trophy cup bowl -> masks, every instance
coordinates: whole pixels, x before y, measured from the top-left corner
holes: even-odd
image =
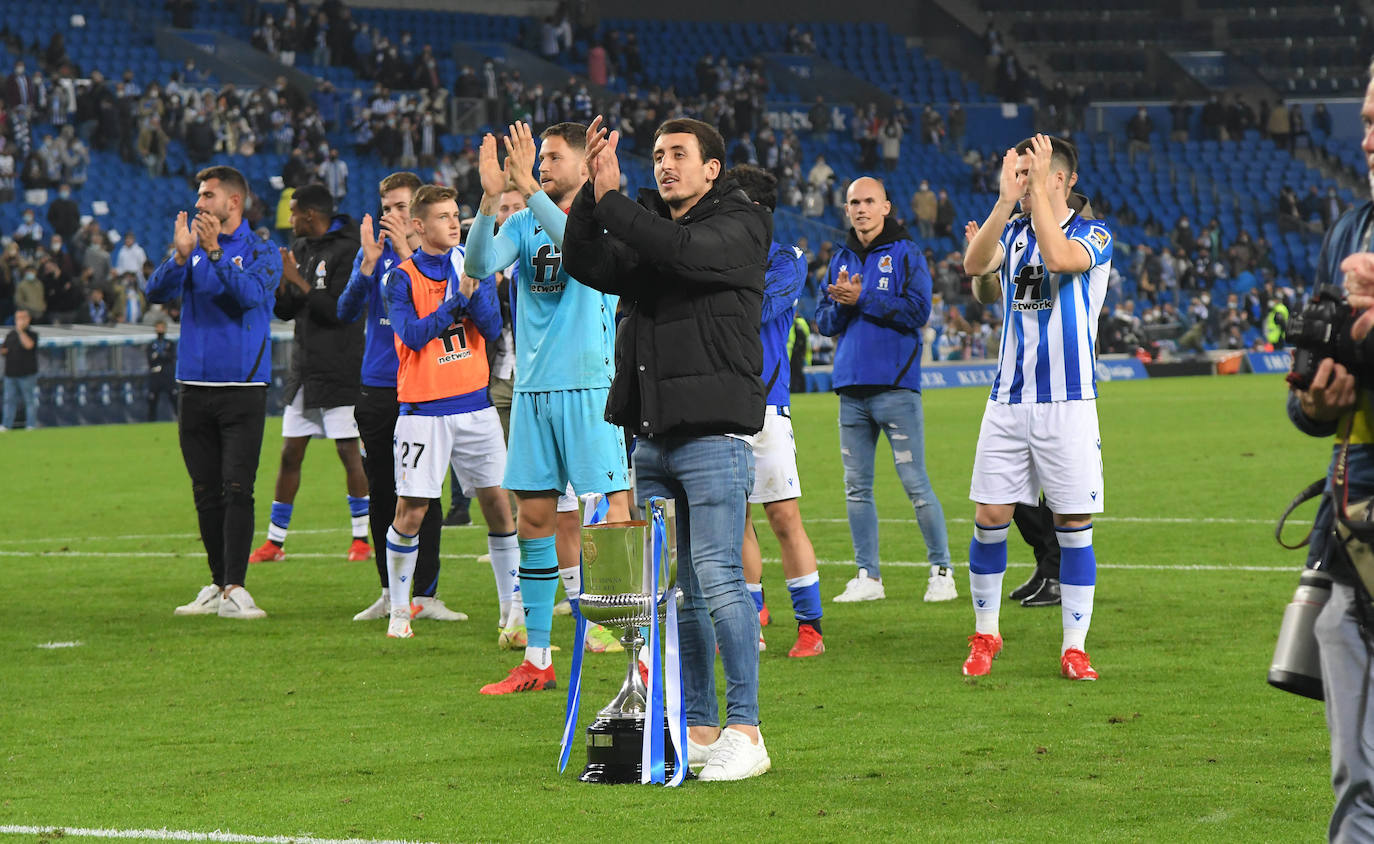
[[[676,578],[675,520],[672,501],[657,499],[648,504],[650,520],[595,524],[582,527],[582,591],[579,600],[580,613],[588,620],[620,631],[628,662],[622,687],[587,728],[587,766],[578,778],[585,783],[639,783],[641,779],[641,757],[647,708],[647,689],[638,671],[638,652],[644,641],[639,628],[657,623],[665,610],[663,601],[672,593]],[[661,553],[658,584],[652,583],[652,522],[655,511],[664,515],[667,530]],[[665,730],[665,746],[671,746],[666,719],[660,728]],[[673,772],[674,760],[667,761],[667,773]]]

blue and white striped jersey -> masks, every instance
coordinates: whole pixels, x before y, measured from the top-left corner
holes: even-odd
[[[998,367],[990,398],[1002,404],[1048,402],[1096,398],[1094,349],[1099,315],[1105,298],[1111,264],[1113,235],[1104,221],[1081,219],[1076,212],[1061,226],[1070,241],[1082,244],[1092,257],[1092,266],[1082,274],[1047,274],[1028,214],[1007,223],[1000,241],[1005,253],[1000,270],[1005,310]]]

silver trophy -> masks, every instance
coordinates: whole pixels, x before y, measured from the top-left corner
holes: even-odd
[[[604,523],[582,527],[582,592],[579,600],[580,612],[591,622],[622,631],[621,640],[628,658],[624,682],[615,697],[597,713],[596,719],[587,727],[587,766],[578,778],[584,782],[609,783],[639,783],[641,779],[641,752],[645,736],[647,689],[638,669],[638,653],[645,641],[639,628],[657,623],[665,611],[664,598],[675,591],[677,560],[675,510],[673,500],[651,499],[646,506],[647,521]],[[656,513],[664,518],[666,529],[661,551],[659,581],[652,584],[653,544],[652,524]],[[671,747],[666,720],[655,728],[665,730],[665,747]],[[667,759],[667,774],[673,773],[674,759]]]

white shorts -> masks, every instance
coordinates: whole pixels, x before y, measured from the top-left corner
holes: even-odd
[[[557,506],[557,512],[578,512],[580,505],[579,499],[574,489],[573,485],[569,483],[564,493],[559,496]]]
[[[770,405],[766,411],[763,427],[759,433],[749,438],[755,458],[754,483],[748,498],[749,503],[767,503],[798,498],[802,494],[797,467],[795,442],[790,416],[779,413],[776,406]]]
[[[1052,512],[1062,514],[1100,513],[1104,511],[1104,486],[1099,428],[1094,399],[1039,403],[1004,404],[989,400],[982,420],[971,481],[970,500],[985,504],[1037,504],[1041,489]]]
[[[398,416],[393,443],[396,492],[401,496],[430,499],[440,497],[448,466],[452,466],[464,494],[471,498],[477,489],[500,486],[505,471],[506,451],[500,420],[494,406],[479,410],[444,416]]]
[[[334,439],[346,439],[359,437],[359,431],[354,416],[354,406],[343,406],[324,408],[304,408],[304,387],[298,389],[292,402],[283,411],[282,433],[284,437],[310,437]]]

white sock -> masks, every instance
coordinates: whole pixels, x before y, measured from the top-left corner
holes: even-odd
[[[287,537],[288,529],[269,522],[267,530],[267,539],[279,545],[283,545]]]
[[[508,621],[512,601],[518,590],[519,547],[517,535],[513,533],[506,535],[498,535],[488,534],[488,550],[503,621]]]
[[[409,606],[412,583],[418,555],[418,535],[408,536],[398,531],[393,525],[387,532],[386,560],[388,573],[390,606],[394,610]]]
[[[975,629],[978,634],[993,635],[999,634],[1000,597],[1005,573],[987,574],[978,574],[970,573],[970,589],[975,605]],[[982,604],[977,604],[981,598]]]
[[[559,569],[559,575],[565,591],[566,596],[569,601],[577,601],[580,597],[580,586],[581,582],[580,571],[580,563],[568,567]]]
[[[531,662],[537,669],[543,669],[548,668],[551,664],[551,649],[546,647],[526,647],[525,652],[525,660]]]
[[[1090,626],[1094,599],[1095,585],[1071,585],[1061,583],[1061,611],[1063,627],[1063,641],[1061,653],[1071,648],[1085,650],[1086,635]]]
[[[350,516],[352,537],[355,539],[366,541],[370,524],[370,519],[368,515]]]
[[[517,585],[516,590],[511,599],[503,622],[503,626],[508,627],[518,626],[523,623],[524,615],[523,602]]]

